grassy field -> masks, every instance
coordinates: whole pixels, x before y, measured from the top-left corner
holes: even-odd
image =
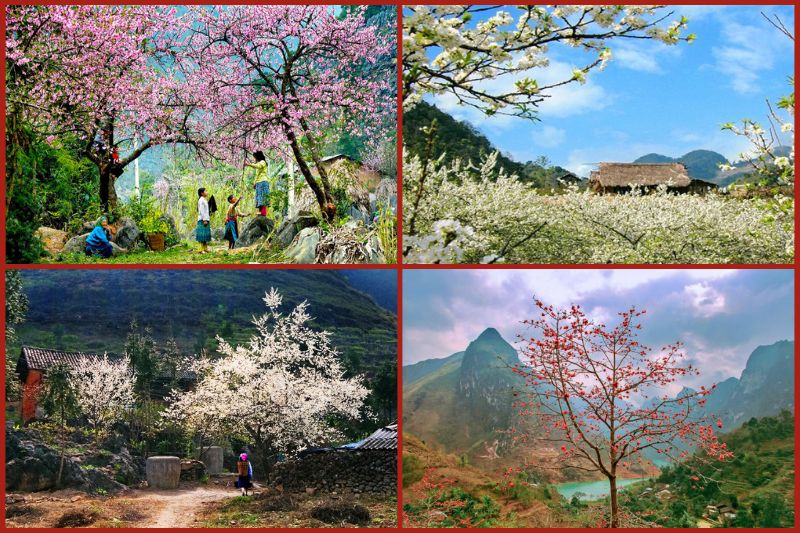
[[[130,252],[107,259],[95,256],[89,257],[79,252],[64,254],[48,258],[43,258],[43,263],[58,264],[230,264],[264,263],[273,264],[285,264],[291,262],[283,255],[283,250],[278,247],[267,244],[230,250],[227,247],[227,242],[212,242],[209,248],[210,252],[206,254],[199,254],[198,245],[195,241],[183,241],[162,252],[156,252],[144,249]]]

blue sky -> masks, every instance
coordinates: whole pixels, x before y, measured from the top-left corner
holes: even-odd
[[[793,275],[791,270],[669,269],[578,269],[568,270],[535,269],[413,270],[403,271],[403,365],[426,359],[444,357],[463,349],[487,327],[495,327],[512,345],[523,330],[520,321],[534,316],[533,294],[552,305],[581,304],[593,318],[613,324],[616,313],[632,306],[647,310],[641,335],[642,341],[654,348],[676,341],[685,342],[687,354],[703,372],[693,385],[707,384],[739,376],[749,356],[757,346],[794,338]]]
[[[480,129],[496,147],[523,163],[545,154],[551,161],[583,176],[599,161],[630,161],[651,151],[676,158],[693,149],[707,149],[717,151],[729,159],[735,159],[747,146],[745,142],[728,132],[719,131],[721,124],[747,118],[766,121],[766,97],[773,101],[790,92],[787,77],[794,73],[793,43],[767,23],[760,14],[778,15],[790,29],[794,27],[794,8],[790,6],[672,6],[678,16],[685,13],[689,20],[688,32],[698,35],[695,42],[669,46],[649,41],[627,40],[610,42],[613,60],[604,71],[592,71],[585,85],[571,84],[557,92],[540,109],[541,123],[503,117],[487,118],[475,111],[455,104],[453,98],[446,95],[427,99],[460,120],[467,120]],[[553,46],[550,51],[551,67],[532,71],[531,77],[547,80],[568,78],[573,68],[587,63],[590,56],[565,46]]]

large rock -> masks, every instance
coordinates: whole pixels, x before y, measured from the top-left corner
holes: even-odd
[[[62,252],[69,236],[66,232],[52,228],[42,226],[36,230],[35,235],[43,244],[45,249],[49,254],[56,255]]]
[[[180,458],[173,456],[154,456],[148,458],[146,462],[146,476],[148,484],[151,488],[170,489],[174,489],[178,488],[181,474],[181,462]]]
[[[240,224],[240,233],[239,238],[236,243],[236,248],[251,246],[261,239],[270,235],[274,228],[274,221],[268,217],[260,216],[256,216],[243,227]]]
[[[275,240],[284,247],[289,246],[299,232],[306,228],[316,226],[318,222],[317,218],[309,212],[301,212],[293,217],[285,219],[281,224],[275,235]]]
[[[68,253],[78,252],[81,253],[85,253],[86,243],[89,233],[88,233],[71,238],[64,247],[63,252]],[[126,250],[122,248],[117,244],[111,240],[112,252],[112,256],[117,256],[126,253]]]
[[[285,255],[292,260],[293,263],[302,264],[310,264],[315,262],[316,256],[316,250],[321,238],[321,233],[319,229],[314,227],[302,229],[293,241],[291,245],[285,251]]]
[[[108,453],[85,457],[64,456],[62,464],[61,452],[48,446],[31,434],[24,431],[7,428],[6,433],[6,491],[32,492],[60,488],[73,488],[92,493],[100,489],[111,493],[127,488],[113,477],[135,463],[134,459],[124,449],[124,456]],[[57,487],[58,473],[62,469],[60,482]],[[98,468],[99,464],[106,466]]]
[[[56,451],[37,441],[7,430],[6,439],[6,491],[32,492],[55,489],[60,463],[60,456]],[[60,483],[62,487],[73,487],[85,485],[87,481],[80,466],[69,458],[65,458]]]
[[[362,207],[352,205],[349,209],[348,213],[352,221],[361,222],[365,226],[369,226],[372,222],[372,218],[369,212],[368,212]]]
[[[142,234],[138,228],[134,220],[128,217],[120,219],[116,226],[116,232],[111,241],[114,244],[126,249],[131,248],[139,239]]]
[[[209,474],[221,474],[224,470],[223,464],[224,456],[224,452],[221,446],[211,446],[204,450],[200,458],[204,462],[206,470]]]
[[[203,478],[207,470],[204,462],[194,459],[188,459],[186,460],[181,460],[180,465],[181,469],[180,480],[189,481],[197,481]]]

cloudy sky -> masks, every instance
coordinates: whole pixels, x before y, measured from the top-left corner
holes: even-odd
[[[547,303],[560,306],[576,303],[582,305],[591,316],[612,325],[617,312],[636,306],[647,310],[640,340],[654,348],[676,341],[685,342],[687,354],[703,372],[693,385],[714,383],[732,376],[739,377],[748,357],[757,346],[793,338],[793,276],[791,270],[712,270],[702,269],[680,270],[585,269],[565,270],[532,269],[436,270],[412,269],[403,272],[403,365],[426,359],[444,357],[463,349],[487,327],[496,327],[508,342],[514,344],[517,334],[523,331],[520,321],[534,316],[532,296],[536,295]]]
[[[748,145],[732,133],[719,131],[721,124],[747,118],[766,121],[766,97],[773,101],[790,92],[787,77],[794,72],[793,43],[766,22],[759,12],[779,16],[789,28],[795,27],[793,6],[672,6],[677,15],[684,14],[689,18],[688,33],[697,34],[697,41],[670,46],[648,41],[630,40],[610,43],[613,59],[605,70],[592,72],[586,85],[570,84],[558,90],[540,109],[541,123],[506,117],[486,118],[477,111],[458,106],[453,96],[443,95],[429,100],[458,119],[469,121],[486,135],[496,147],[523,163],[545,154],[551,161],[583,176],[600,161],[631,161],[652,151],[675,158],[695,149],[713,149],[732,161]],[[573,68],[588,62],[586,53],[564,46],[553,46],[550,51],[551,67],[532,71],[530,77],[547,82],[570,78]],[[514,80],[509,78],[502,82],[512,86]]]

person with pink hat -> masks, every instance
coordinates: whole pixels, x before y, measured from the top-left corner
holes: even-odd
[[[252,488],[252,484],[253,472],[251,463],[249,462],[247,453],[241,453],[237,465],[238,481],[237,479],[236,486],[242,490],[242,496],[247,496],[247,490]]]

